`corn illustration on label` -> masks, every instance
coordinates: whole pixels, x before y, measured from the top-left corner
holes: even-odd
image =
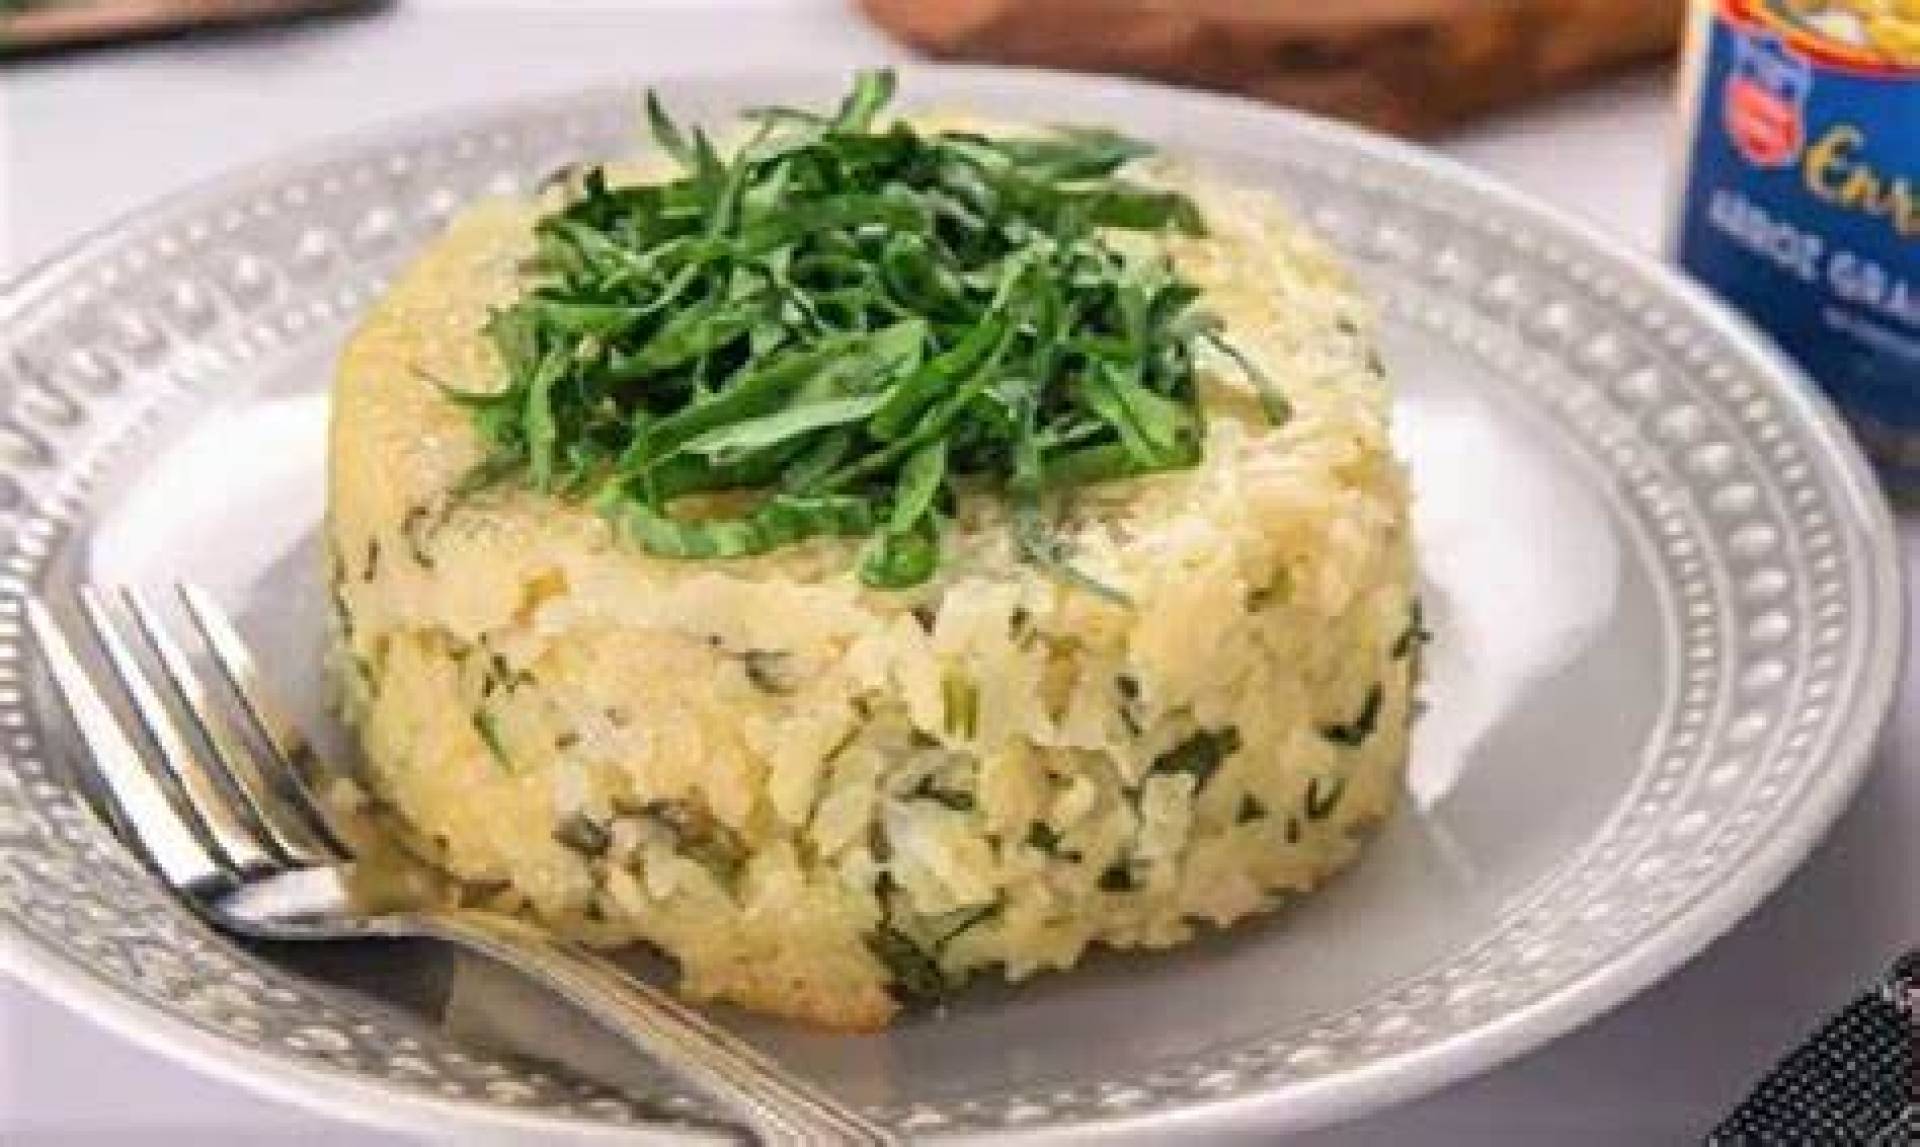
[[[1675,248],[1682,265],[1764,328],[1835,398],[1896,489],[1920,490],[1920,0],[1704,0],[1696,14],[1687,75],[1687,113],[1691,119],[1683,192],[1676,218]]]

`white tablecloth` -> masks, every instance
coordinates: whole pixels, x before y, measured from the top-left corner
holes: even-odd
[[[11,272],[123,212],[187,183],[314,138],[398,115],[516,92],[563,89],[603,79],[689,71],[876,60],[894,51],[838,0],[717,0],[488,3],[414,0],[368,18],[141,47],[0,68],[0,272]],[[1908,685],[1872,776],[1823,848],[1751,918],[1670,979],[1607,1017],[1517,1062],[1423,1100],[1307,1139],[1331,1147],[1653,1144],[1695,1142],[1770,1063],[1920,935],[1920,691]],[[10,1143],[388,1144],[399,1140],[265,1101],[133,1047],[0,975],[0,1139]],[[1590,216],[1631,244],[1657,242],[1670,126],[1666,75],[1633,78],[1451,139],[1442,147],[1549,200]],[[1908,559],[1920,556],[1920,523],[1902,525]]]

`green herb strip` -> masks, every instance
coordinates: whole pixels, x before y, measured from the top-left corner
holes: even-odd
[[[1118,714],[1129,735],[1138,739],[1143,730],[1137,711],[1137,706],[1140,699],[1141,689],[1138,679],[1129,674],[1123,673],[1116,676],[1115,683],[1120,699]]]
[[[733,830],[706,811],[686,801],[674,800],[640,800],[618,795],[612,802],[616,814],[646,818],[666,829],[673,839],[675,850],[705,868],[722,884],[730,885],[736,881],[746,861],[747,851],[744,843]]]
[[[923,777],[907,794],[907,799],[931,801],[953,811],[971,811],[977,806],[973,794],[963,791],[943,788],[938,785],[932,774]]]
[[[560,821],[552,834],[555,842],[588,858],[595,858],[605,855],[611,844],[611,835],[607,828],[584,813],[575,812]]]
[[[1356,748],[1362,746],[1372,734],[1375,729],[1384,698],[1382,687],[1376,683],[1371,686],[1361,709],[1352,721],[1345,723],[1323,725],[1320,730],[1323,737],[1331,743],[1348,748]]]
[[[1391,657],[1396,660],[1403,660],[1432,639],[1432,634],[1425,626],[1422,602],[1416,597],[1410,604],[1408,620],[1405,627],[1395,640],[1391,648]]]
[[[1004,901],[997,899],[986,904],[960,911],[957,918],[934,942],[933,949],[936,955],[943,954],[955,939],[983,923],[996,919],[1004,909]]]
[[[868,949],[890,974],[894,992],[910,1001],[934,1001],[944,997],[948,990],[947,978],[934,957],[925,951],[908,936],[885,921],[865,937]]]
[[[1334,779],[1322,787],[1321,778],[1310,779],[1304,802],[1304,811],[1309,821],[1319,821],[1332,814],[1345,792],[1346,781],[1344,777]]]
[[[894,993],[906,1002],[933,1002],[943,998],[959,983],[940,966],[940,959],[953,941],[966,932],[998,917],[1004,909],[1004,901],[997,899],[984,905],[960,910],[942,919],[948,921],[929,942],[922,944],[892,921],[888,896],[891,880],[884,876],[876,891],[882,902],[883,918],[874,931],[864,937],[867,948],[889,972]]]
[[[778,696],[790,695],[797,691],[798,683],[790,654],[781,651],[749,650],[741,655],[744,674],[752,685],[761,692]]]
[[[876,588],[906,588],[932,579],[962,484],[1006,498],[1020,554],[1082,588],[1122,602],[1125,594],[1076,570],[1045,506],[1058,489],[1195,466],[1204,436],[1194,366],[1203,342],[1238,360],[1276,424],[1289,416],[1286,400],[1196,305],[1200,293],[1160,258],[1122,254],[1106,232],[1202,232],[1200,214],[1185,196],[1133,183],[1121,172],[1152,149],[1106,130],[1064,129],[1039,138],[1004,139],[875,123],[894,93],[891,73],[867,72],[832,114],[768,108],[748,116],[758,130],[735,154],[723,157],[703,132],[681,128],[652,95],[646,107],[653,138],[680,170],[662,184],[612,188],[598,169],[559,181],[568,201],[540,220],[521,297],[493,315],[485,329],[505,368],[506,386],[493,394],[446,390],[469,410],[490,451],[470,488],[513,474],[540,492],[594,500],[642,550],[689,560],[750,557],[821,536],[868,536],[858,574]],[[717,491],[756,491],[743,510],[688,509],[684,498]],[[407,533],[422,566],[430,557],[410,521]]]
[[[513,764],[503,745],[498,726],[498,718],[491,710],[482,707],[473,711],[471,718],[473,727],[497,765],[504,771],[510,773],[514,771]]]
[[[1218,730],[1201,730],[1155,759],[1149,771],[1170,774],[1187,773],[1195,778],[1194,792],[1203,788],[1226,759],[1241,748],[1241,738],[1236,727],[1228,726]]]
[[[956,671],[950,671],[942,678],[943,727],[948,736],[970,741],[977,735],[979,715],[980,691],[977,683]]]
[[[416,505],[409,509],[402,522],[402,533],[408,545],[409,553],[417,565],[429,570],[433,569],[435,564],[430,548],[430,536],[433,529],[432,514],[428,507]]]
[[[1050,855],[1056,854],[1062,838],[1060,833],[1047,823],[1040,821],[1032,821],[1030,825],[1025,841],[1029,846]]]

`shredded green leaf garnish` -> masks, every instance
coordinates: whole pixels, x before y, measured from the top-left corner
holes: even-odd
[[[868,536],[858,573],[871,586],[900,589],[928,582],[940,566],[940,539],[964,489],[1006,499],[1019,554],[1076,585],[1123,603],[1124,593],[1077,570],[1050,508],[1062,489],[1197,465],[1204,436],[1194,365],[1203,341],[1240,360],[1276,423],[1287,404],[1197,305],[1200,292],[1159,255],[1122,251],[1112,232],[1202,232],[1201,214],[1187,197],[1128,179],[1123,170],[1153,149],[1106,130],[1062,129],[1033,138],[1002,139],[881,122],[895,79],[883,71],[864,73],[832,114],[775,108],[750,113],[751,138],[727,155],[649,95],[645,109],[653,138],[680,170],[662,183],[616,187],[596,168],[558,185],[567,201],[540,220],[522,294],[486,326],[508,380],[497,393],[449,392],[469,409],[491,452],[484,467],[554,495],[592,499],[643,550],[672,558],[743,558],[822,536]],[[748,491],[719,510],[689,495]]]

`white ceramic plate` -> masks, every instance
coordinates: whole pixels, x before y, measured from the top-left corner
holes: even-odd
[[[1618,1003],[1692,954],[1755,905],[1809,849],[1854,788],[1892,693],[1902,627],[1891,526],[1869,476],[1821,400],[1745,328],[1662,269],[1518,196],[1421,152],[1294,115],[1146,86],[1002,71],[928,69],[905,76],[907,102],[1119,126],[1288,197],[1344,250],[1383,303],[1388,366],[1401,387],[1397,440],[1415,475],[1426,600],[1437,635],[1408,803],[1356,869],[1296,908],[1172,954],[1101,958],[1021,987],[970,990],[941,1018],[916,1018],[881,1036],[829,1037],[723,1016],[832,1086],[919,1133],[1037,1137],[1311,1126],[1426,1090],[1523,1051]],[[341,1115],[437,1132],[581,1133],[702,1111],[606,1047],[533,1047],[600,1077],[461,1045],[436,1027],[446,968],[423,947],[246,950],[210,932],[158,891],[68,787],[73,743],[20,640],[16,595],[73,582],[206,583],[234,607],[310,725],[321,725],[318,524],[328,373],[344,333],[402,259],[469,197],[525,187],[561,162],[631,147],[636,93],[603,91],[487,110],[366,135],[222,181],[134,216],[15,282],[0,299],[0,901],[16,963],[33,983],[132,1036],[226,1075]],[[831,99],[844,76],[691,80],[661,85],[675,105],[708,119],[749,104]]]

